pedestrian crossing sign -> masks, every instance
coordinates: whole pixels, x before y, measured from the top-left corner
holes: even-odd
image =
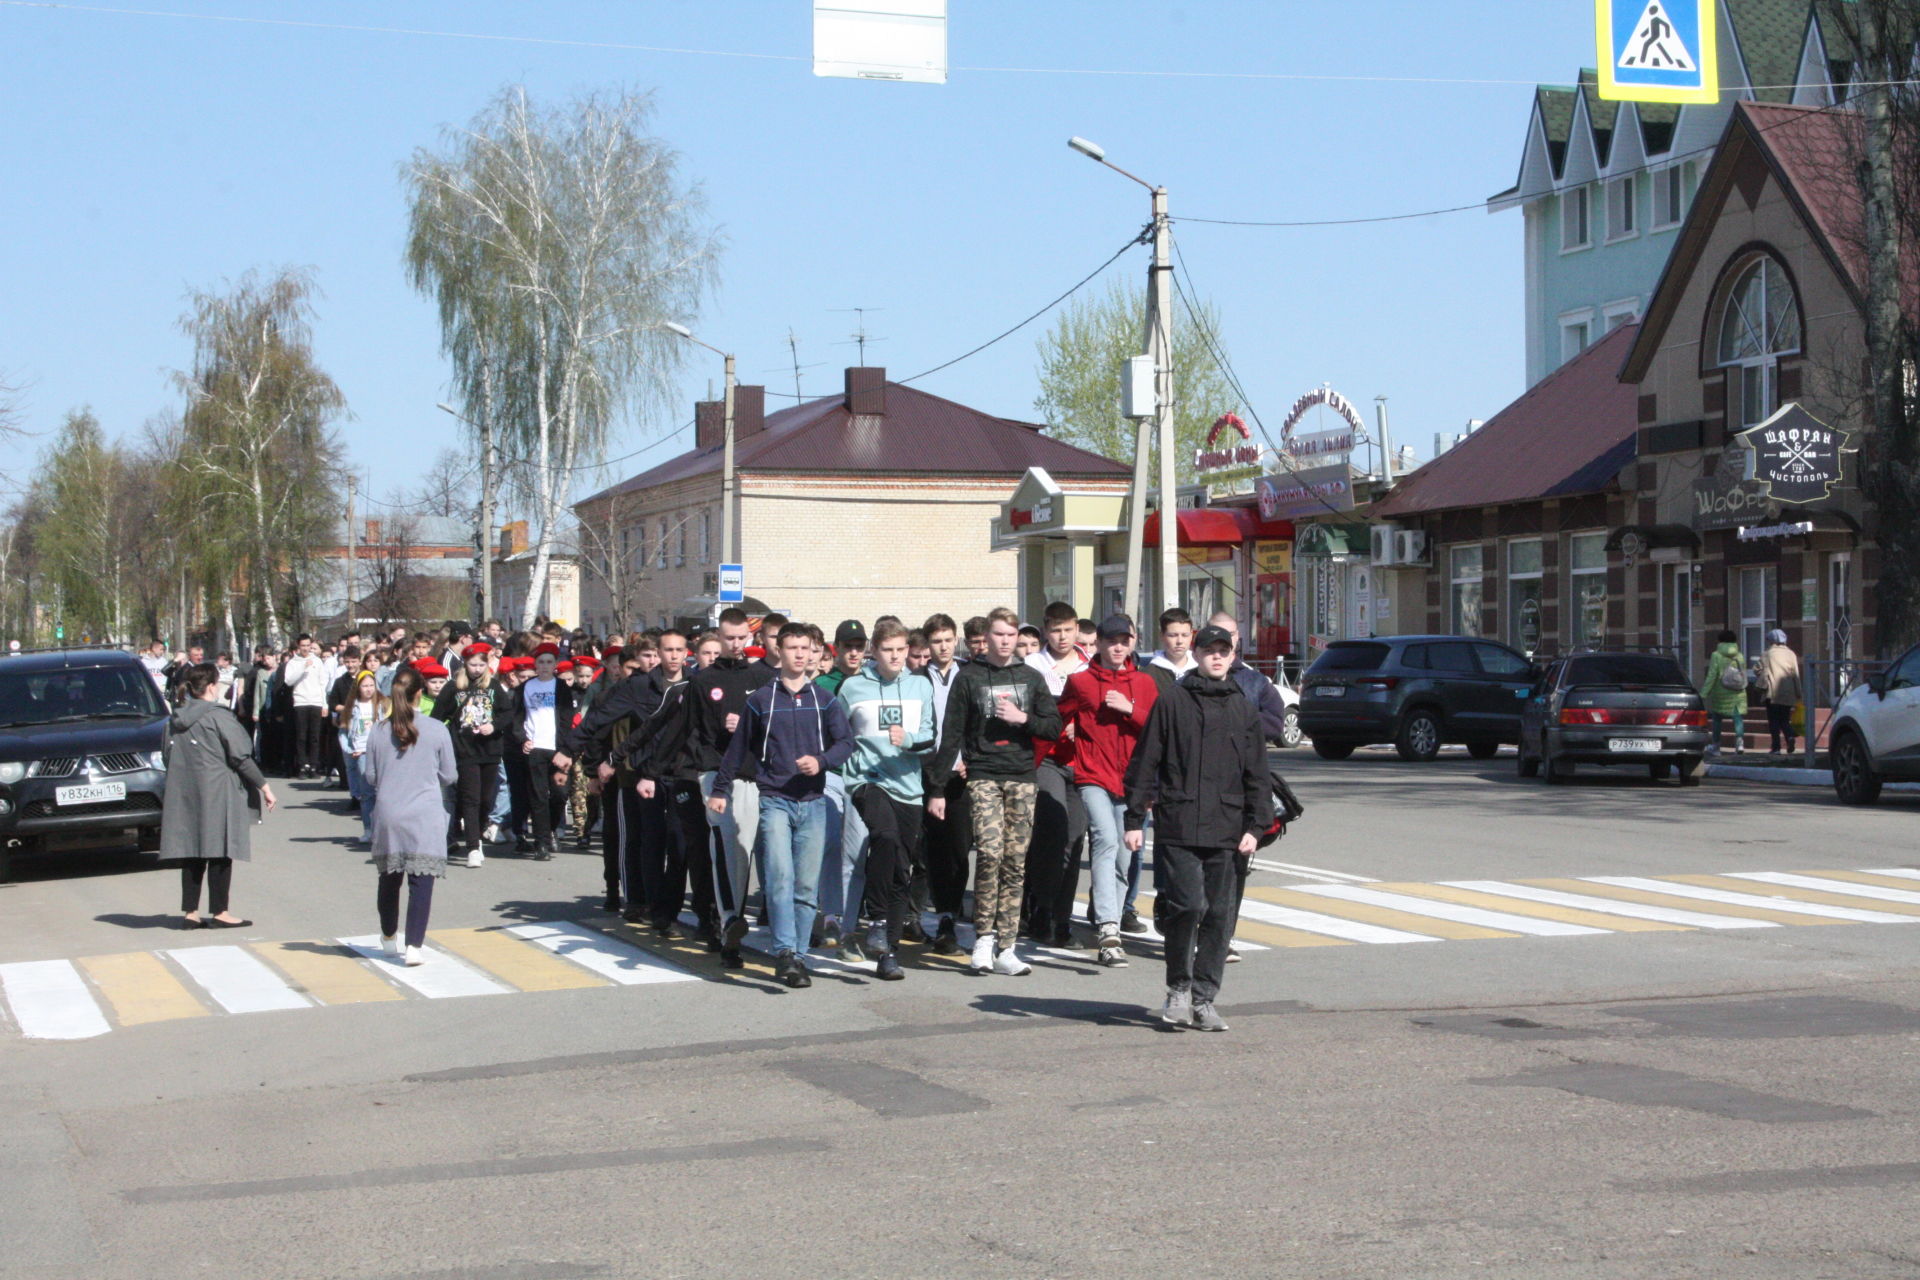
[[[1716,103],[1719,95],[1716,0],[1596,0],[1599,76],[1599,94],[1603,99],[1666,103]]]

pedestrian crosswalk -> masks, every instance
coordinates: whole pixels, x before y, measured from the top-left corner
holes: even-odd
[[[17,1034],[32,1039],[83,1039],[130,1027],[185,1019],[420,999],[435,1000],[610,987],[669,987],[712,980],[771,980],[770,940],[760,928],[748,934],[745,968],[730,970],[697,942],[604,918],[597,926],[562,920],[430,931],[426,963],[411,967],[384,952],[376,935],[314,940],[172,947],[154,951],[0,964],[0,1014]],[[1318,883],[1248,886],[1234,937],[1242,950],[1512,939],[1576,939],[1622,934],[1779,928],[1793,926],[1920,923],[1920,869],[1870,869],[1416,882]],[[911,967],[963,969],[967,959],[909,945],[902,957]],[[808,961],[818,972],[869,975],[872,967],[814,954]],[[1092,964],[1091,952],[1035,947],[1033,955]],[[1127,940],[1134,947],[1154,945],[1149,938]]]

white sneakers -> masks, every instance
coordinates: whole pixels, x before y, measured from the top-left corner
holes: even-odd
[[[402,948],[398,935],[382,935],[381,944],[383,952],[387,955],[396,957],[401,956]]]
[[[422,947],[408,946],[405,950],[404,962],[406,966],[413,967],[422,965],[425,961],[425,955]]]
[[[993,971],[1004,976],[1024,976],[1031,972],[1030,966],[1018,957],[1012,946],[1000,951],[993,963]]]
[[[983,975],[992,971],[994,964],[994,954],[995,934],[985,934],[978,937],[971,954],[970,965],[971,972],[977,975]]]
[[[474,847],[467,852],[464,865],[468,868],[479,868],[483,866],[485,859],[485,855],[479,847]]]

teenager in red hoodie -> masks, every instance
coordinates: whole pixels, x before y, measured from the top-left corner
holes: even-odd
[[[1124,846],[1124,776],[1158,694],[1157,681],[1134,663],[1135,628],[1126,614],[1108,616],[1098,627],[1095,664],[1068,677],[1058,706],[1075,745],[1074,776],[1086,809],[1091,848],[1091,899],[1100,963],[1116,968],[1127,964],[1119,932],[1131,856]]]

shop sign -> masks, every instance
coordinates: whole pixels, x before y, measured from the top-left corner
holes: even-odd
[[[1203,446],[1194,452],[1193,459],[1196,479],[1205,486],[1210,499],[1248,494],[1269,463],[1270,450],[1252,442],[1250,429],[1238,415],[1226,412],[1216,419]]]
[[[1283,575],[1291,572],[1293,547],[1291,542],[1284,540],[1259,540],[1253,543],[1252,558],[1254,572],[1261,576]]]
[[[1352,473],[1349,463],[1342,462],[1335,465],[1300,470],[1262,477],[1255,487],[1262,519],[1271,520],[1352,509],[1353,504]]]
[[[1016,530],[1038,524],[1043,526],[1051,524],[1055,518],[1051,500],[1028,508],[1008,508],[1008,523],[1011,528]]]
[[[1285,449],[1288,456],[1295,460],[1312,459],[1322,463],[1345,459],[1355,448],[1357,436],[1353,429],[1306,434],[1286,437]]]
[[[1756,426],[1738,434],[1738,440],[1751,456],[1751,477],[1773,501],[1797,506],[1826,501],[1833,486],[1841,481],[1842,456],[1849,433],[1824,424],[1792,402]]]
[[[1200,565],[1230,561],[1233,557],[1233,547],[1181,547],[1178,552],[1179,562],[1186,565]]]
[[[1744,542],[1775,538],[1782,538],[1806,535],[1814,531],[1813,521],[1801,521],[1762,526],[1741,527],[1737,533],[1738,540]]]
[[[1324,385],[1299,397],[1290,408],[1281,430],[1283,441],[1291,439],[1295,429],[1308,411],[1317,406],[1325,406],[1347,422],[1356,436],[1364,435],[1365,427],[1355,407],[1343,395]]]
[[[1761,486],[1745,478],[1744,469],[1745,457],[1730,450],[1723,454],[1713,475],[1696,479],[1693,483],[1692,527],[1697,530],[1730,529],[1751,522],[1769,509],[1769,499]]]

